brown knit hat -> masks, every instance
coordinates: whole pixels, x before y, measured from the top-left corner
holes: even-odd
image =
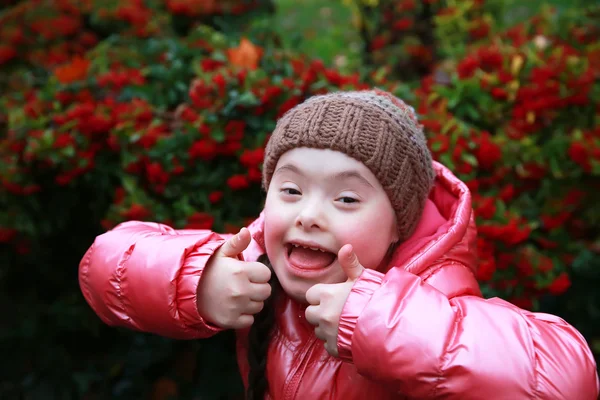
[[[266,147],[263,169],[263,187],[267,191],[278,160],[286,151],[301,147],[336,150],[344,153],[360,161],[372,171],[386,192],[396,213],[400,241],[406,240],[414,231],[423,211],[425,203],[434,181],[434,174],[431,155],[421,126],[418,122],[413,109],[391,94],[376,89],[367,91],[336,92],[312,97],[287,112],[278,122]]]

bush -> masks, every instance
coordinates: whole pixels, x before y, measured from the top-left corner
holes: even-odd
[[[152,218],[180,227],[191,226],[231,230],[237,229],[256,215],[261,206],[258,186],[264,144],[278,116],[308,96],[337,88],[361,88],[358,75],[343,76],[317,62],[309,62],[288,54],[272,51],[268,59],[262,57],[263,50],[244,38],[236,48],[222,36],[202,28],[183,39],[155,39],[144,41],[117,38],[105,41],[88,54],[56,69],[46,84],[29,93],[22,103],[9,96],[4,100],[10,122],[8,136],[3,143],[6,163],[2,171],[3,183],[10,194],[27,196],[30,201],[44,192],[44,187],[71,187],[87,180],[108,188],[108,179],[121,183],[114,192],[114,203],[102,222],[104,229],[131,218]],[[35,237],[37,220],[8,222],[19,232]],[[202,217],[194,213],[199,208],[211,215]],[[23,209],[5,215],[18,216]],[[15,202],[12,206],[21,207],[23,203]]]
[[[422,1],[408,0],[395,1],[387,0],[342,0],[351,5],[354,12],[354,20],[363,38],[364,48],[363,56],[365,64],[371,68],[385,67],[394,78],[409,81],[420,78],[432,72],[443,60],[463,57],[468,48],[473,45],[489,43],[491,39],[516,23],[538,12],[540,8],[555,11],[560,8],[563,14],[571,12],[581,15],[581,11],[586,5],[592,10],[596,2],[584,0],[575,3],[558,0],[521,2],[516,0],[474,0],[464,1],[442,0],[426,0]],[[588,30],[594,25],[588,21]],[[547,3],[556,4],[552,9]],[[556,34],[567,33],[563,31]]]
[[[355,0],[352,4],[364,44],[364,62],[372,67],[385,65],[393,77],[407,81],[417,79],[432,72],[439,61],[448,58],[456,57],[464,52],[467,45],[489,38],[492,32],[494,20],[492,13],[499,13],[502,8],[501,3],[492,1],[464,1],[460,2],[435,0],[419,1],[411,0],[391,1]]]
[[[419,108],[434,155],[458,174],[471,187],[479,232],[478,248],[481,260],[478,276],[486,295],[505,298],[524,308],[540,309],[540,301],[557,305],[556,298],[566,292],[573,278],[578,281],[578,288],[570,292],[574,298],[562,296],[562,314],[586,334],[592,345],[598,344],[593,327],[599,320],[597,311],[600,298],[589,290],[599,282],[600,214],[598,207],[600,183],[600,77],[597,22],[584,18],[557,20],[558,16],[551,12],[514,27],[484,44],[470,48],[463,58],[445,61],[432,75],[425,78],[416,93],[420,101]]]
[[[189,0],[33,0],[20,2],[0,15],[0,66],[6,68],[24,65],[31,69],[35,67],[51,67],[68,62],[75,55],[81,55],[94,46],[101,40],[111,35],[131,36],[141,38],[156,36],[162,37],[176,34],[184,34],[198,24],[207,24],[228,32],[240,32],[258,15],[274,11],[271,0],[225,0],[219,1]]]

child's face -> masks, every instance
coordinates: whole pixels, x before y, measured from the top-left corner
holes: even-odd
[[[397,240],[395,214],[388,197],[375,176],[364,164],[340,152],[306,148],[297,148],[287,152],[280,157],[268,190],[265,208],[265,244],[267,253],[279,280],[286,293],[298,301],[305,301],[305,292],[316,283],[342,283],[348,279],[337,262],[337,254],[343,245],[351,244],[361,264],[366,268],[377,269],[384,258],[391,244]]]

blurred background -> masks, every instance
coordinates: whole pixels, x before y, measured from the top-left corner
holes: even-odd
[[[264,201],[259,181],[263,147],[279,115],[309,96],[334,90],[380,87],[414,105],[424,126],[432,153],[471,187],[479,232],[480,282],[486,297],[498,296],[527,309],[558,314],[580,330],[596,353],[600,354],[600,91],[600,8],[596,1],[436,0],[0,0],[0,355],[0,399],[242,399],[243,391],[236,365],[231,331],[203,341],[179,341],[104,326],[85,303],[77,281],[78,263],[96,236],[126,219],[159,221],[177,228],[204,228],[233,233],[258,215]]]

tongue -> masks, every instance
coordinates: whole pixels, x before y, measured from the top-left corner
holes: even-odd
[[[300,247],[293,247],[289,256],[290,261],[294,264],[301,267],[314,269],[323,268],[327,266],[332,263],[335,258],[335,254],[328,252],[324,252],[317,250],[313,250]]]

